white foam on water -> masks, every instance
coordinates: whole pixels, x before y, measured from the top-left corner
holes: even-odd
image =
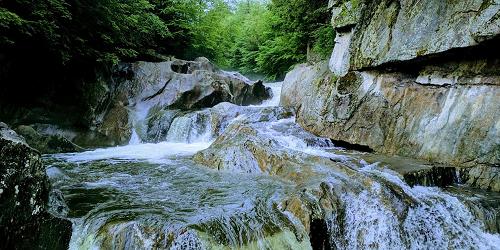
[[[263,107],[274,107],[279,106],[280,101],[281,97],[281,93],[283,82],[275,82],[273,83],[265,83],[264,85],[267,87],[271,88],[272,94],[272,98],[265,101],[261,104],[256,106]]]
[[[482,222],[476,219],[467,207],[457,198],[435,187],[409,186],[393,171],[375,166],[368,166],[359,170],[369,176],[376,176],[393,185],[400,188],[402,193],[411,198],[410,205],[406,204],[381,182],[373,182],[359,193],[353,192],[342,193],[341,198],[345,206],[345,225],[344,234],[346,245],[342,248],[349,249],[497,249],[500,244],[500,235],[487,233]],[[334,228],[334,222],[330,227]]]
[[[129,120],[131,121],[132,129],[131,128],[132,132],[131,138],[129,142],[129,144],[133,145],[140,144],[142,141],[140,136],[139,133],[143,134],[146,129],[146,124],[144,124],[145,121],[152,106],[150,103],[146,102],[138,101],[130,114]]]
[[[100,160],[116,159],[127,160],[146,160],[159,163],[168,162],[169,156],[187,156],[192,155],[199,151],[208,148],[212,142],[200,142],[188,144],[186,143],[160,142],[162,143],[152,144],[153,143],[132,145],[92,150],[80,153],[60,154],[54,156],[56,157],[71,162],[82,163]]]
[[[135,129],[133,127],[132,131],[131,140],[130,138],[129,145],[137,145],[141,143],[141,140],[138,135]]]

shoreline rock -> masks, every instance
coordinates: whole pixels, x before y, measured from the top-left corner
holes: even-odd
[[[71,235],[72,225],[70,221],[56,217],[48,212],[48,202],[50,185],[38,152],[27,145],[23,138],[19,136],[5,124],[0,122],[0,205],[2,212],[0,219],[0,248],[7,249],[16,249],[20,248],[31,249],[67,249]]]

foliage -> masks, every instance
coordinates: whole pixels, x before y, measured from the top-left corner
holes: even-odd
[[[307,53],[315,54],[315,58],[323,59],[329,56],[333,47],[333,30],[329,24],[330,16],[327,7],[327,0],[273,0],[269,3],[254,0],[235,2],[233,11],[224,18],[218,21],[223,24],[210,26],[216,29],[222,37],[215,40],[220,41],[215,48],[220,50],[216,57],[212,57],[219,65],[241,71],[245,73],[261,73],[272,79],[280,78],[295,64],[305,61],[308,57]]]
[[[0,2],[0,55],[27,60],[38,54],[44,57],[47,64],[75,67],[85,65],[94,67],[98,64],[107,64],[130,60],[160,60],[160,54],[190,59],[203,55],[214,61],[222,67],[235,69],[248,73],[254,72],[265,74],[271,78],[281,77],[293,64],[305,61],[308,50],[326,57],[333,47],[333,32],[328,23],[327,0],[272,0],[268,2],[260,0],[138,0],[131,1],[116,0],[11,0]]]

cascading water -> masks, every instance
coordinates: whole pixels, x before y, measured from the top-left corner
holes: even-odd
[[[269,107],[278,106],[280,102],[281,93],[282,87],[283,82],[276,82],[272,83],[268,83],[264,84],[265,86],[270,88],[272,92],[272,98],[266,101],[265,101],[260,105],[258,106],[263,107]]]
[[[102,149],[80,153],[48,155],[45,159],[53,186],[63,192],[67,208],[59,215],[73,220],[73,232],[70,249],[104,248],[110,249],[311,249],[313,237],[318,234],[305,222],[313,220],[325,221],[328,246],[339,249],[493,249],[500,246],[500,235],[486,232],[485,227],[457,197],[440,189],[431,187],[410,187],[393,171],[376,164],[370,165],[335,147],[327,139],[315,137],[296,125],[293,118],[278,115],[284,110],[278,107],[281,87],[280,82],[266,85],[273,90],[273,98],[258,106],[243,107],[227,104],[220,104],[213,108],[187,113],[179,113],[172,120],[164,141],[156,144],[141,144],[139,133],[144,134],[144,122],[151,108],[145,104],[132,114],[135,126],[133,139],[128,146]],[[287,157],[309,168],[285,178],[263,174],[248,174],[232,169],[228,171],[213,171],[194,162],[192,156],[199,151],[209,148],[217,137],[232,136],[226,128],[241,122],[254,124],[257,132],[278,150],[286,153]],[[284,203],[297,195],[306,197],[303,204],[292,210]],[[310,214],[299,219],[300,211],[311,205]],[[258,161],[248,154],[248,159],[232,159],[236,161]],[[313,188],[318,186],[325,186],[323,193]],[[334,161],[341,166],[324,164]]]

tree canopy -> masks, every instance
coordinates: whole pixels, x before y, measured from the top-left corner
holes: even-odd
[[[159,60],[160,55],[176,56],[180,58],[189,59],[199,56],[207,57],[222,67],[243,71],[245,73],[260,73],[272,78],[280,77],[294,64],[305,61],[308,52],[321,58],[328,56],[333,46],[333,31],[328,25],[329,17],[327,7],[327,0],[272,0],[267,1],[251,0],[240,1],[208,0],[137,0],[131,1],[115,0],[11,0],[0,2],[0,55],[8,58],[19,57],[27,60],[34,55],[43,55],[48,64],[60,65],[105,64],[136,60]]]

